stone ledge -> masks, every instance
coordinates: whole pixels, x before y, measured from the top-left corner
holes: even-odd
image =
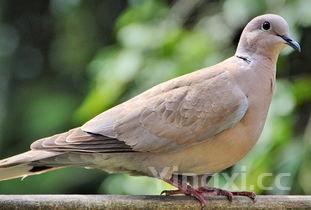
[[[184,196],[136,196],[114,195],[0,195],[0,209],[3,210],[19,209],[28,210],[38,209],[51,210],[57,210],[72,209],[79,210],[90,209],[94,210],[105,209],[117,210],[130,209],[154,209],[169,210],[176,209],[180,210],[189,209],[202,209],[198,201],[193,198]],[[225,197],[218,197],[210,197],[208,205],[205,209],[311,209],[311,196],[258,196],[255,204],[249,198],[243,197],[234,197],[233,202],[230,203]]]

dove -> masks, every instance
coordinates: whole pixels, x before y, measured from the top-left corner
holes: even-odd
[[[235,164],[245,156],[256,143],[263,129],[274,90],[276,78],[276,65],[279,54],[286,45],[300,51],[300,45],[290,36],[287,22],[280,16],[272,14],[267,14],[254,18],[247,24],[242,33],[235,54],[231,57],[213,66],[201,69],[157,85],[133,98],[110,109],[100,114],[83,125],[63,133],[35,141],[31,146],[29,151],[0,161],[0,180],[4,180],[38,174],[53,170],[71,166],[76,167],[95,168],[110,172],[124,172],[134,175],[141,175],[159,178],[175,186],[177,190],[163,192],[168,195],[181,193],[197,198],[203,205],[207,205],[207,197],[211,195],[226,195],[230,201],[234,195],[242,195],[255,199],[255,192],[233,192],[208,186],[207,183],[211,176]],[[205,181],[195,186],[191,181],[183,181],[184,177],[205,177]]]

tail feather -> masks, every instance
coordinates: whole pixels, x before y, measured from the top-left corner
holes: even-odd
[[[51,170],[57,169],[56,167],[52,167],[44,165],[40,165],[36,164],[36,162],[42,160],[53,157],[59,155],[59,153],[40,150],[32,150],[27,152],[5,159],[0,161],[0,181],[3,180],[7,180],[16,178],[23,177],[30,175],[40,174]]]

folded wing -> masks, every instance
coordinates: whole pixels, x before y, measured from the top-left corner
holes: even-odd
[[[191,79],[191,76],[182,77],[157,86],[138,96],[99,115],[85,124],[81,129],[85,132],[91,133],[118,140],[128,146],[134,151],[147,152],[154,152],[174,150],[204,141],[227,129],[232,127],[243,118],[248,108],[248,102],[247,98],[232,78],[228,72],[224,71],[214,74],[207,78]],[[105,139],[101,142],[105,145]]]

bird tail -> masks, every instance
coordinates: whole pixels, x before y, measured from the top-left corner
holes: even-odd
[[[40,161],[53,157],[57,156],[61,153],[38,150],[32,150],[27,152],[26,152],[0,161],[0,181],[4,180],[15,179],[13,178],[25,177],[31,175],[39,174],[52,170],[58,169],[60,167],[55,167],[47,165],[43,164],[45,163],[40,163]]]

